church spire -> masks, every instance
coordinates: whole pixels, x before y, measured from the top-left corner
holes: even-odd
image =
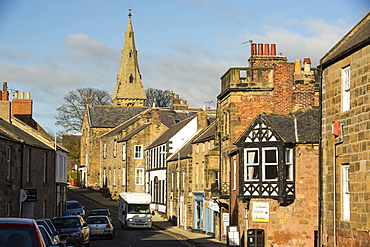
[[[121,61],[119,74],[117,74],[117,80],[115,89],[113,95],[112,100],[114,106],[144,106],[146,95],[142,83],[140,71],[139,69],[137,53],[135,45],[134,34],[132,26],[131,9],[129,9],[128,19],[128,23],[125,35],[124,47],[121,53]]]

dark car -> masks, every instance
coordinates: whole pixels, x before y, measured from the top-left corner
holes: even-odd
[[[83,217],[85,217],[85,213],[84,206],[81,205],[78,201],[72,200],[66,202],[66,211],[71,215],[79,215]]]
[[[114,228],[113,224],[108,216],[104,215],[97,215],[95,216],[89,216],[86,221],[90,229],[91,237],[104,237],[109,239],[113,239],[114,235]]]
[[[44,239],[40,230],[35,220],[26,218],[0,218],[0,246],[9,247],[52,247],[58,247],[58,245],[46,245]]]
[[[97,208],[99,209],[94,209],[90,210],[88,216],[104,215],[109,217],[109,218],[112,222],[112,217],[109,209],[105,208]]]
[[[40,228],[40,226],[43,226],[48,233],[48,234],[53,240],[53,242],[55,242],[61,247],[65,247],[64,241],[61,241],[59,235],[59,233],[54,226],[51,220],[49,219],[43,218],[45,219],[37,219],[36,222]]]
[[[57,241],[53,238],[52,237],[46,229],[46,227],[42,225],[40,225],[38,226],[43,237],[44,241],[47,246],[58,246]]]
[[[65,240],[67,246],[71,245],[76,246],[80,246],[85,245],[85,247],[90,247],[90,230],[87,224],[84,219],[80,216],[67,216],[51,219],[55,227],[59,232],[61,240]]]

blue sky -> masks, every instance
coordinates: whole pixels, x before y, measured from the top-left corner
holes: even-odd
[[[298,59],[311,58],[312,66],[317,66],[321,58],[355,25],[370,11],[370,3],[366,0],[350,0],[300,1],[294,0],[278,1],[274,0],[258,1],[236,0],[45,0],[0,0],[0,80],[8,82],[9,87],[20,92],[32,92],[34,119],[49,132],[61,132],[60,128],[55,125],[56,108],[63,104],[63,97],[73,89],[90,87],[100,89],[113,93],[119,68],[120,58],[128,16],[128,9],[132,8],[132,20],[144,88],[168,89],[177,93],[192,107],[200,108],[209,101],[213,101],[212,107],[216,106],[216,97],[220,90],[220,77],[231,67],[246,67],[250,52],[250,44],[241,44],[251,39],[254,43],[276,44],[278,50],[292,62]]]

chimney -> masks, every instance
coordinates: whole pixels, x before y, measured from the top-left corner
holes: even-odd
[[[208,126],[208,121],[207,117],[208,117],[207,111],[203,111],[202,109],[199,109],[197,113],[197,130],[204,129]]]
[[[8,122],[11,123],[11,103],[9,100],[9,91],[7,91],[7,82],[3,82],[3,91],[1,92],[0,109],[0,118],[4,119],[3,120]]]
[[[270,55],[270,48],[269,44],[264,44],[264,55]]]
[[[276,56],[276,44],[271,44],[271,48],[270,55],[275,56]]]
[[[159,108],[152,108],[151,111],[151,121],[154,126],[159,126],[161,123],[160,111]]]
[[[295,62],[295,72],[300,72],[302,69],[301,64],[301,60],[300,59],[296,59]]]
[[[310,73],[311,71],[311,63],[310,58],[304,58],[304,72],[306,73]]]
[[[12,115],[15,116],[19,115],[26,116],[29,118],[32,118],[32,107],[33,103],[31,99],[29,97],[30,97],[30,93],[29,92],[26,94],[28,97],[29,98],[24,98],[24,92],[21,92],[20,94],[20,98],[18,98],[18,95],[16,91],[14,94],[14,97],[12,101]]]
[[[86,106],[92,106],[92,98],[90,94],[88,94],[87,97],[86,102]]]
[[[258,55],[263,55],[263,44],[259,43],[261,44],[258,44]]]
[[[257,44],[253,43],[252,45],[251,43],[251,55],[257,55]]]

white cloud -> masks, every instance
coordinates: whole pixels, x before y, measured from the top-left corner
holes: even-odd
[[[313,67],[318,65],[319,61],[334,44],[338,42],[340,38],[344,36],[347,31],[347,26],[343,25],[343,23],[340,19],[337,23],[331,24],[319,19],[317,20],[310,19],[298,23],[296,20],[287,21],[286,24],[296,24],[296,28],[305,30],[304,35],[293,30],[281,27],[277,27],[269,25],[262,27],[263,35],[257,35],[252,33],[246,32],[244,36],[252,39],[253,40],[264,41],[260,43],[273,44],[277,44],[277,52],[281,52],[287,57],[289,61],[293,61],[296,59],[302,59],[307,57],[311,58]]]

